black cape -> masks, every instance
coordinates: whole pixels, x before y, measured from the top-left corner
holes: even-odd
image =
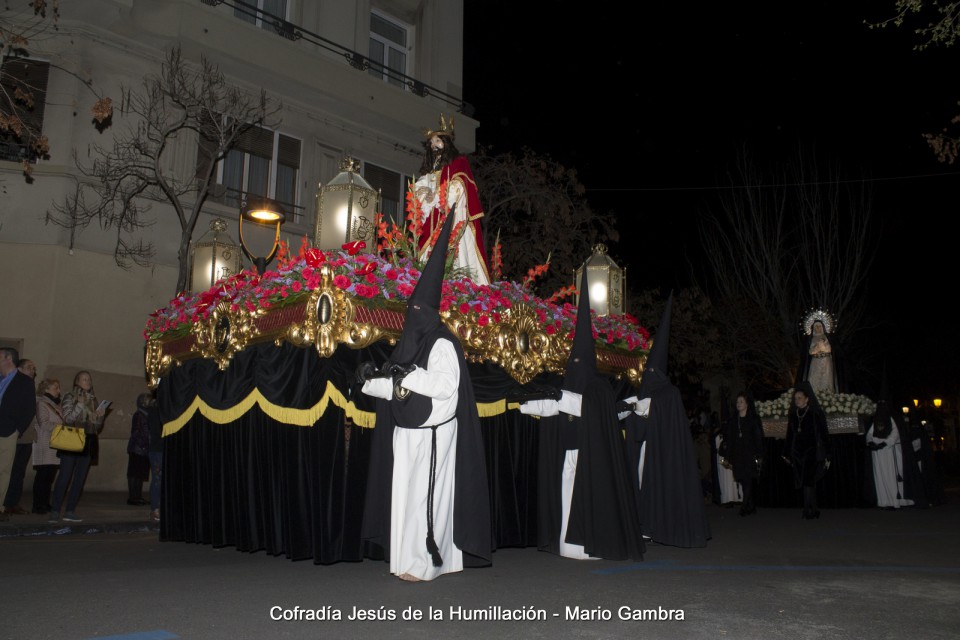
[[[900,447],[902,452],[899,472],[903,482],[903,499],[912,500],[915,505],[923,506],[925,501],[922,478],[912,443],[905,427],[896,416],[889,416],[892,418],[900,439]],[[872,455],[874,450],[867,448],[865,452],[864,471],[864,498],[867,504],[874,506],[878,504]],[[867,430],[867,434],[876,424],[876,419]]]
[[[611,560],[641,560],[645,549],[640,530],[638,515],[631,485],[631,477],[626,463],[622,433],[616,412],[614,393],[609,383],[596,375],[582,392],[581,416],[576,433],[578,460],[565,542],[582,546],[589,556]],[[559,554],[560,535],[562,524],[562,472],[566,450],[562,431],[571,416],[563,414],[540,419],[538,451],[538,549]]]
[[[625,419],[625,424],[630,468],[636,479],[642,444],[646,443],[646,448],[642,484],[636,495],[643,535],[660,544],[682,547],[704,547],[711,536],[691,433],[679,390],[660,372],[645,371],[638,398],[651,398],[649,415],[645,418],[632,413]]]
[[[492,564],[493,539],[490,516],[490,499],[483,442],[472,382],[466,364],[461,344],[445,326],[440,325],[430,340],[445,338],[451,342],[457,354],[460,367],[460,376],[456,414],[457,428],[454,510],[454,542],[463,553],[464,566],[476,567]],[[376,423],[371,445],[370,464],[361,536],[366,541],[383,549],[385,558],[389,559],[393,462],[393,431],[396,425],[391,408],[391,400],[376,399]]]

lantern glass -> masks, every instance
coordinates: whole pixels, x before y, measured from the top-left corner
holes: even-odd
[[[624,272],[607,254],[607,249],[605,245],[599,244],[594,247],[593,253],[576,271],[574,284],[579,287],[583,275],[586,275],[586,285],[589,291],[591,307],[599,317],[613,314],[624,314],[624,295],[625,279]]]
[[[315,247],[325,250],[339,249],[344,243],[359,240],[366,242],[366,251],[373,251],[376,246],[376,232],[375,217],[379,203],[379,193],[358,173],[359,163],[355,158],[347,157],[341,162],[340,173],[326,185],[321,185],[318,190],[314,242]]]
[[[210,288],[219,280],[239,272],[241,268],[241,249],[226,232],[227,225],[222,219],[218,218],[211,222],[208,232],[193,244],[191,251],[190,291],[195,292],[205,291]]]

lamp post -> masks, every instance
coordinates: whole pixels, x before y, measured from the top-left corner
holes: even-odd
[[[208,232],[192,245],[191,256],[190,291],[197,292],[206,290],[213,286],[217,281],[240,271],[241,267],[241,247],[234,242],[230,236],[226,234],[227,224],[223,219],[215,218],[210,224]]]
[[[262,275],[266,271],[266,266],[275,256],[279,247],[280,226],[285,222],[285,210],[277,203],[267,198],[255,197],[250,197],[241,203],[239,223],[239,230],[241,245],[245,254],[249,257],[254,264],[258,274]],[[256,256],[248,246],[244,234],[244,220],[250,223],[264,227],[275,226],[275,232],[271,249],[266,256]]]
[[[319,187],[317,197],[317,207],[315,219],[314,245],[323,250],[337,250],[345,243],[358,240],[366,242],[366,251],[373,251],[376,246],[376,231],[375,216],[379,203],[379,193],[358,173],[359,161],[347,155],[340,164],[340,173],[327,184]]]
[[[586,272],[586,282],[589,292],[591,306],[598,316],[624,313],[625,270],[617,265],[607,254],[607,247],[603,244],[598,244],[593,247],[593,252],[576,271],[574,286],[578,286],[582,281],[582,275]]]

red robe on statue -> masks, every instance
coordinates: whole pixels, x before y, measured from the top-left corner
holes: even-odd
[[[415,184],[415,194],[422,204],[423,221],[417,247],[422,255],[434,230],[440,226],[442,219],[438,189],[446,183],[447,189],[446,206],[448,210],[456,205],[456,222],[467,220],[469,227],[461,237],[457,257],[456,264],[470,269],[474,275],[474,282],[487,285],[490,281],[480,219],[484,214],[478,195],[477,187],[466,156],[460,155],[440,170],[420,177]]]

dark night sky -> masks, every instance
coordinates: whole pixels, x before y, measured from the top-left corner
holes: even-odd
[[[720,190],[741,146],[759,163],[775,166],[791,160],[799,149],[840,165],[846,179],[871,178],[874,212],[884,231],[869,289],[878,348],[891,370],[891,386],[907,394],[960,392],[960,350],[952,316],[956,195],[960,187],[960,166],[939,163],[921,134],[941,130],[959,110],[960,86],[956,81],[960,47],[913,51],[916,40],[908,28],[869,30],[863,21],[881,19],[892,2],[793,2],[670,3],[640,4],[632,17],[597,11],[550,12],[548,26],[542,4],[494,0],[465,0],[465,98],[476,108],[477,141],[504,152],[525,145],[578,169],[594,207],[616,210],[623,240],[610,253],[629,266],[629,278],[642,288],[683,286],[688,283],[687,256],[698,253],[697,216],[717,206]]]

